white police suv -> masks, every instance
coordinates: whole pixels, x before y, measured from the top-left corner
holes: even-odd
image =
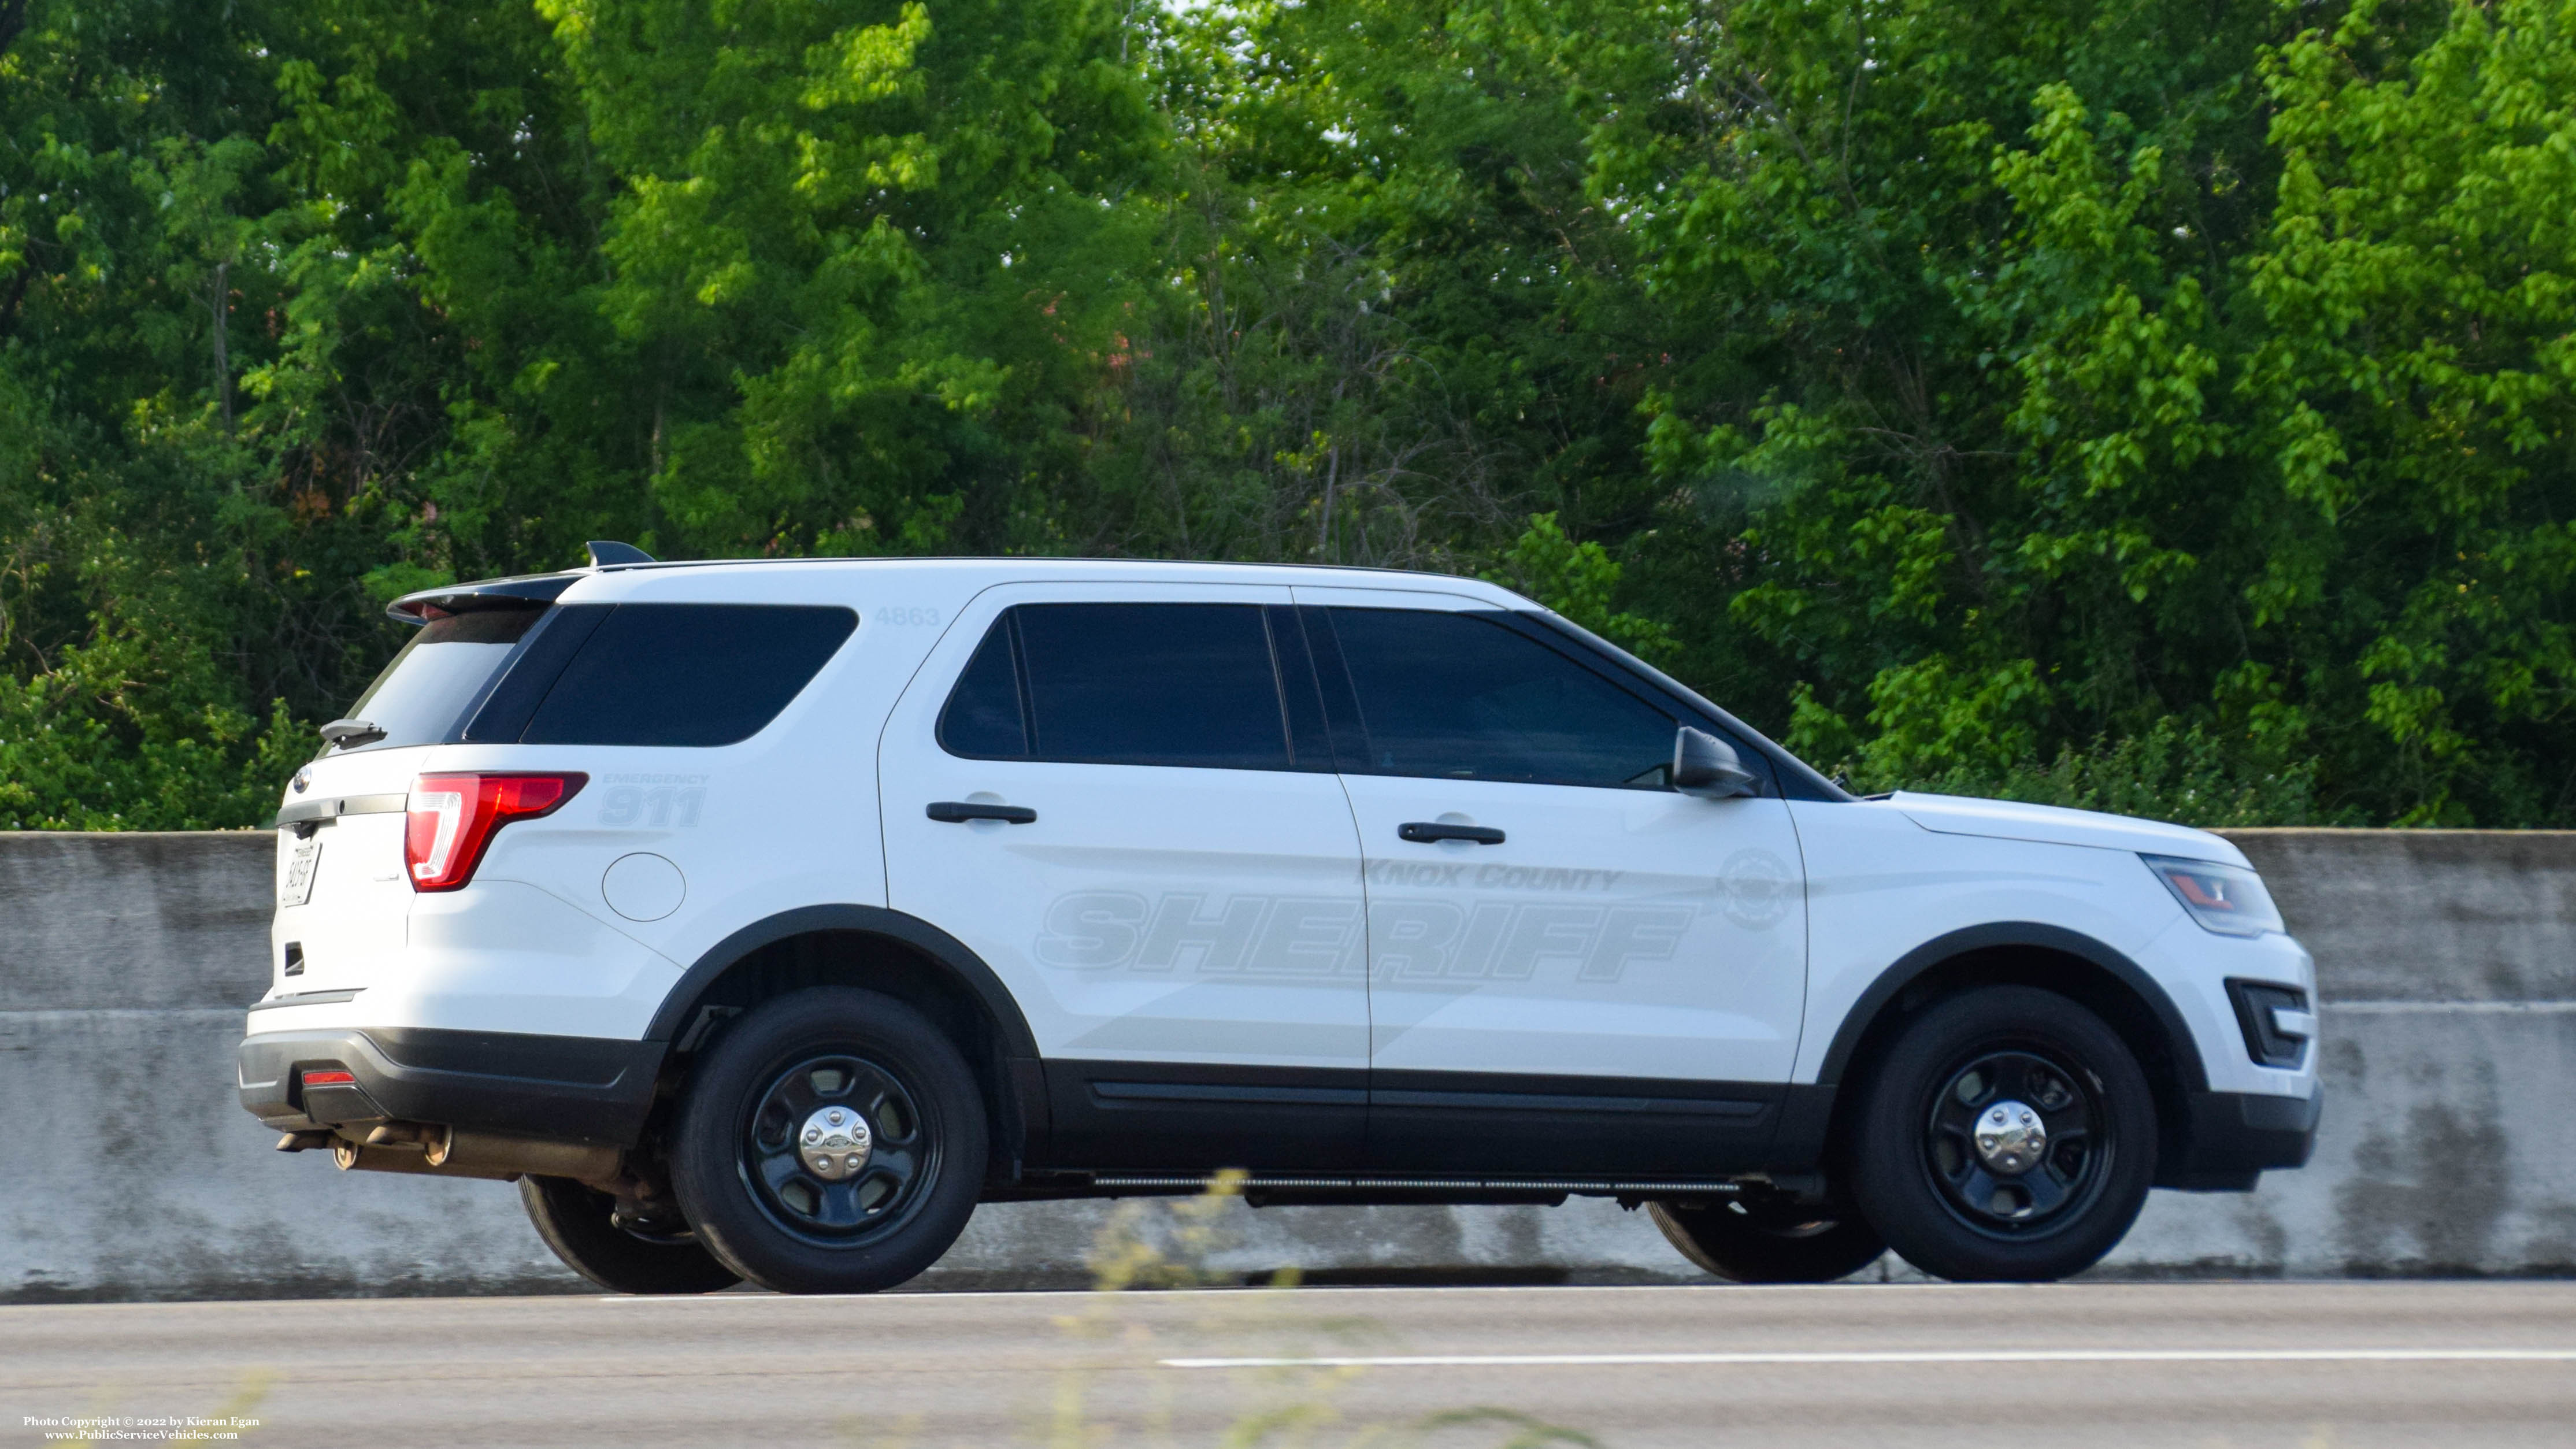
[[[2312,964],[2233,845],[2194,829],[2071,811],[1911,794],[1857,800],[1693,691],[1515,594],[1461,578],[1327,568],[1018,559],[660,563],[603,543],[586,569],[434,589],[392,605],[417,632],[298,774],[278,816],[274,980],[237,1054],[240,1100],[293,1150],[329,1149],[343,1168],[514,1179],[540,1232],[573,1268],[615,1291],[867,1291],[904,1283],[942,1255],[979,1201],[1190,1193],[1235,1168],[1252,1203],[1530,1203],[1588,1194],[1643,1205],[1691,1262],[1737,1281],[1829,1281],[1894,1250],[1948,1279],[2050,1279],[2084,1270],[2117,1244],[2152,1186],[2236,1191],[2307,1158],[2319,1112]]]

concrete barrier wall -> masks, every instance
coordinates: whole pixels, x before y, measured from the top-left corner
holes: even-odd
[[[524,1223],[511,1185],[336,1172],[322,1154],[279,1155],[228,1090],[243,1005],[263,992],[272,842],[259,834],[0,834],[0,1301],[580,1290]],[[2576,1273],[2576,833],[2289,831],[2236,832],[2320,964],[2330,1098],[2316,1161],[2303,1172],[2270,1174],[2254,1195],[2156,1194],[2135,1232],[2098,1273],[2134,1277]],[[1409,1276],[1586,1282],[1692,1278],[1642,1215],[1580,1200],[1559,1208],[1228,1208],[1213,1266],[1252,1274],[1294,1264],[1323,1279]],[[924,1286],[1074,1285],[1087,1281],[1084,1259],[1112,1207],[1090,1203],[987,1206]]]

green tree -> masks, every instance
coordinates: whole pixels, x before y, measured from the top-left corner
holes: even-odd
[[[598,302],[637,369],[627,383],[650,404],[651,540],[709,554],[1043,545],[1059,532],[1051,501],[1082,460],[1078,422],[1087,400],[1127,364],[1119,321],[1152,253],[1138,243],[1152,209],[1130,199],[1152,173],[1157,135],[1136,70],[1117,61],[1130,38],[1119,14],[1091,0],[824,8],[746,0],[546,1],[602,161],[619,177],[600,247],[612,275]]]
[[[1697,541],[1727,622],[1772,646],[1791,744],[1870,782],[2003,780],[2034,760],[2178,726],[2223,776],[2252,789],[2313,757],[2319,810],[2403,821],[2561,819],[2572,803],[2562,701],[2566,433],[2551,369],[2563,270],[2564,106],[2549,100],[2569,54],[2564,12],[2540,5],[2464,5],[2384,23],[2360,9],[2330,39],[2264,6],[1816,8],[1753,1],[1654,13],[1688,52],[1677,91],[1649,64],[1603,107],[1595,186],[1650,239],[1652,287],[1711,340],[1655,392],[1652,461],[1709,527]]]
[[[246,823],[267,811],[296,742],[276,698],[318,702],[310,665],[352,632],[338,607],[361,549],[262,472],[237,415],[237,381],[263,358],[262,315],[276,297],[257,220],[276,200],[260,164],[270,74],[255,15],[200,7],[37,2],[0,19],[0,360],[0,826],[161,828]]]
[[[665,555],[1014,551],[1383,563],[1499,578],[1638,648],[1854,783],[1980,790],[2187,818],[2529,824],[2576,820],[2571,224],[2576,24],[2568,0],[1820,5],[1801,0],[1253,0],[1192,7],[980,0],[318,0],[175,7],[139,0],[0,1],[0,824],[256,824],[310,721],[336,714],[399,640],[382,601],[434,581],[569,565],[586,537],[627,537]]]
[[[1585,193],[1585,118],[1552,51],[1567,35],[1471,6],[1325,0],[1177,8],[1159,22],[1150,62],[1176,142],[1159,302],[1141,313],[1147,345],[1097,477],[1101,515],[1118,529],[1095,546],[1132,551],[1362,563],[1470,572],[1491,566],[1540,509],[1589,541],[1625,535],[1651,519],[1653,482],[1638,466],[1638,358],[1653,336],[1618,227]]]
[[[2259,625],[2297,641],[2278,669],[2306,686],[2295,699],[2348,792],[2400,824],[2562,824],[2576,813],[2576,641],[2568,609],[2576,576],[2576,207],[2576,6],[2535,0],[2462,1],[2425,42],[2423,14],[2369,3],[2266,54],[2262,67],[2284,176],[2262,245],[2247,263],[2264,333],[2239,386],[2256,418],[2252,441],[2273,510],[2261,565],[2243,574],[2244,607]]]

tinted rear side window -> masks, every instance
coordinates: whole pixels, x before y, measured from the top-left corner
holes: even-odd
[[[762,730],[800,692],[855,629],[856,614],[842,607],[678,604],[620,604],[597,626],[548,691],[520,738],[523,743],[664,746],[716,746],[737,743]]]
[[[1024,758],[1065,762],[1254,769],[1290,769],[1290,755],[1267,623],[1259,606],[1140,603],[1022,605],[1007,612],[980,646],[941,715],[940,740],[951,753],[985,758]]]
[[[1664,786],[1675,745],[1676,718],[1546,645],[1473,615],[1420,611],[1333,608],[1327,611],[1357,699],[1366,746],[1366,773],[1584,785]]]
[[[347,713],[348,718],[364,720],[386,731],[383,739],[361,749],[426,745],[446,740],[466,710],[476,702],[532,625],[546,610],[542,607],[477,610],[434,619],[417,630]]]
[[[942,712],[938,733],[943,746],[954,755],[987,758],[1025,758],[1029,752],[1011,620],[1006,616],[985,636]]]

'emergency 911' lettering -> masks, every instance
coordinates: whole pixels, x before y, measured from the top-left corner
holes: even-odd
[[[1381,900],[1370,905],[1364,932],[1358,903],[1342,899],[1168,893],[1153,899],[1125,891],[1084,891],[1061,896],[1047,909],[1033,955],[1043,964],[1070,969],[1281,977],[1327,977],[1357,974],[1367,953],[1379,979],[1522,980],[1561,970],[1582,981],[1616,982],[1633,963],[1673,960],[1697,912],[1680,904],[1492,903],[1467,906],[1439,900]]]

